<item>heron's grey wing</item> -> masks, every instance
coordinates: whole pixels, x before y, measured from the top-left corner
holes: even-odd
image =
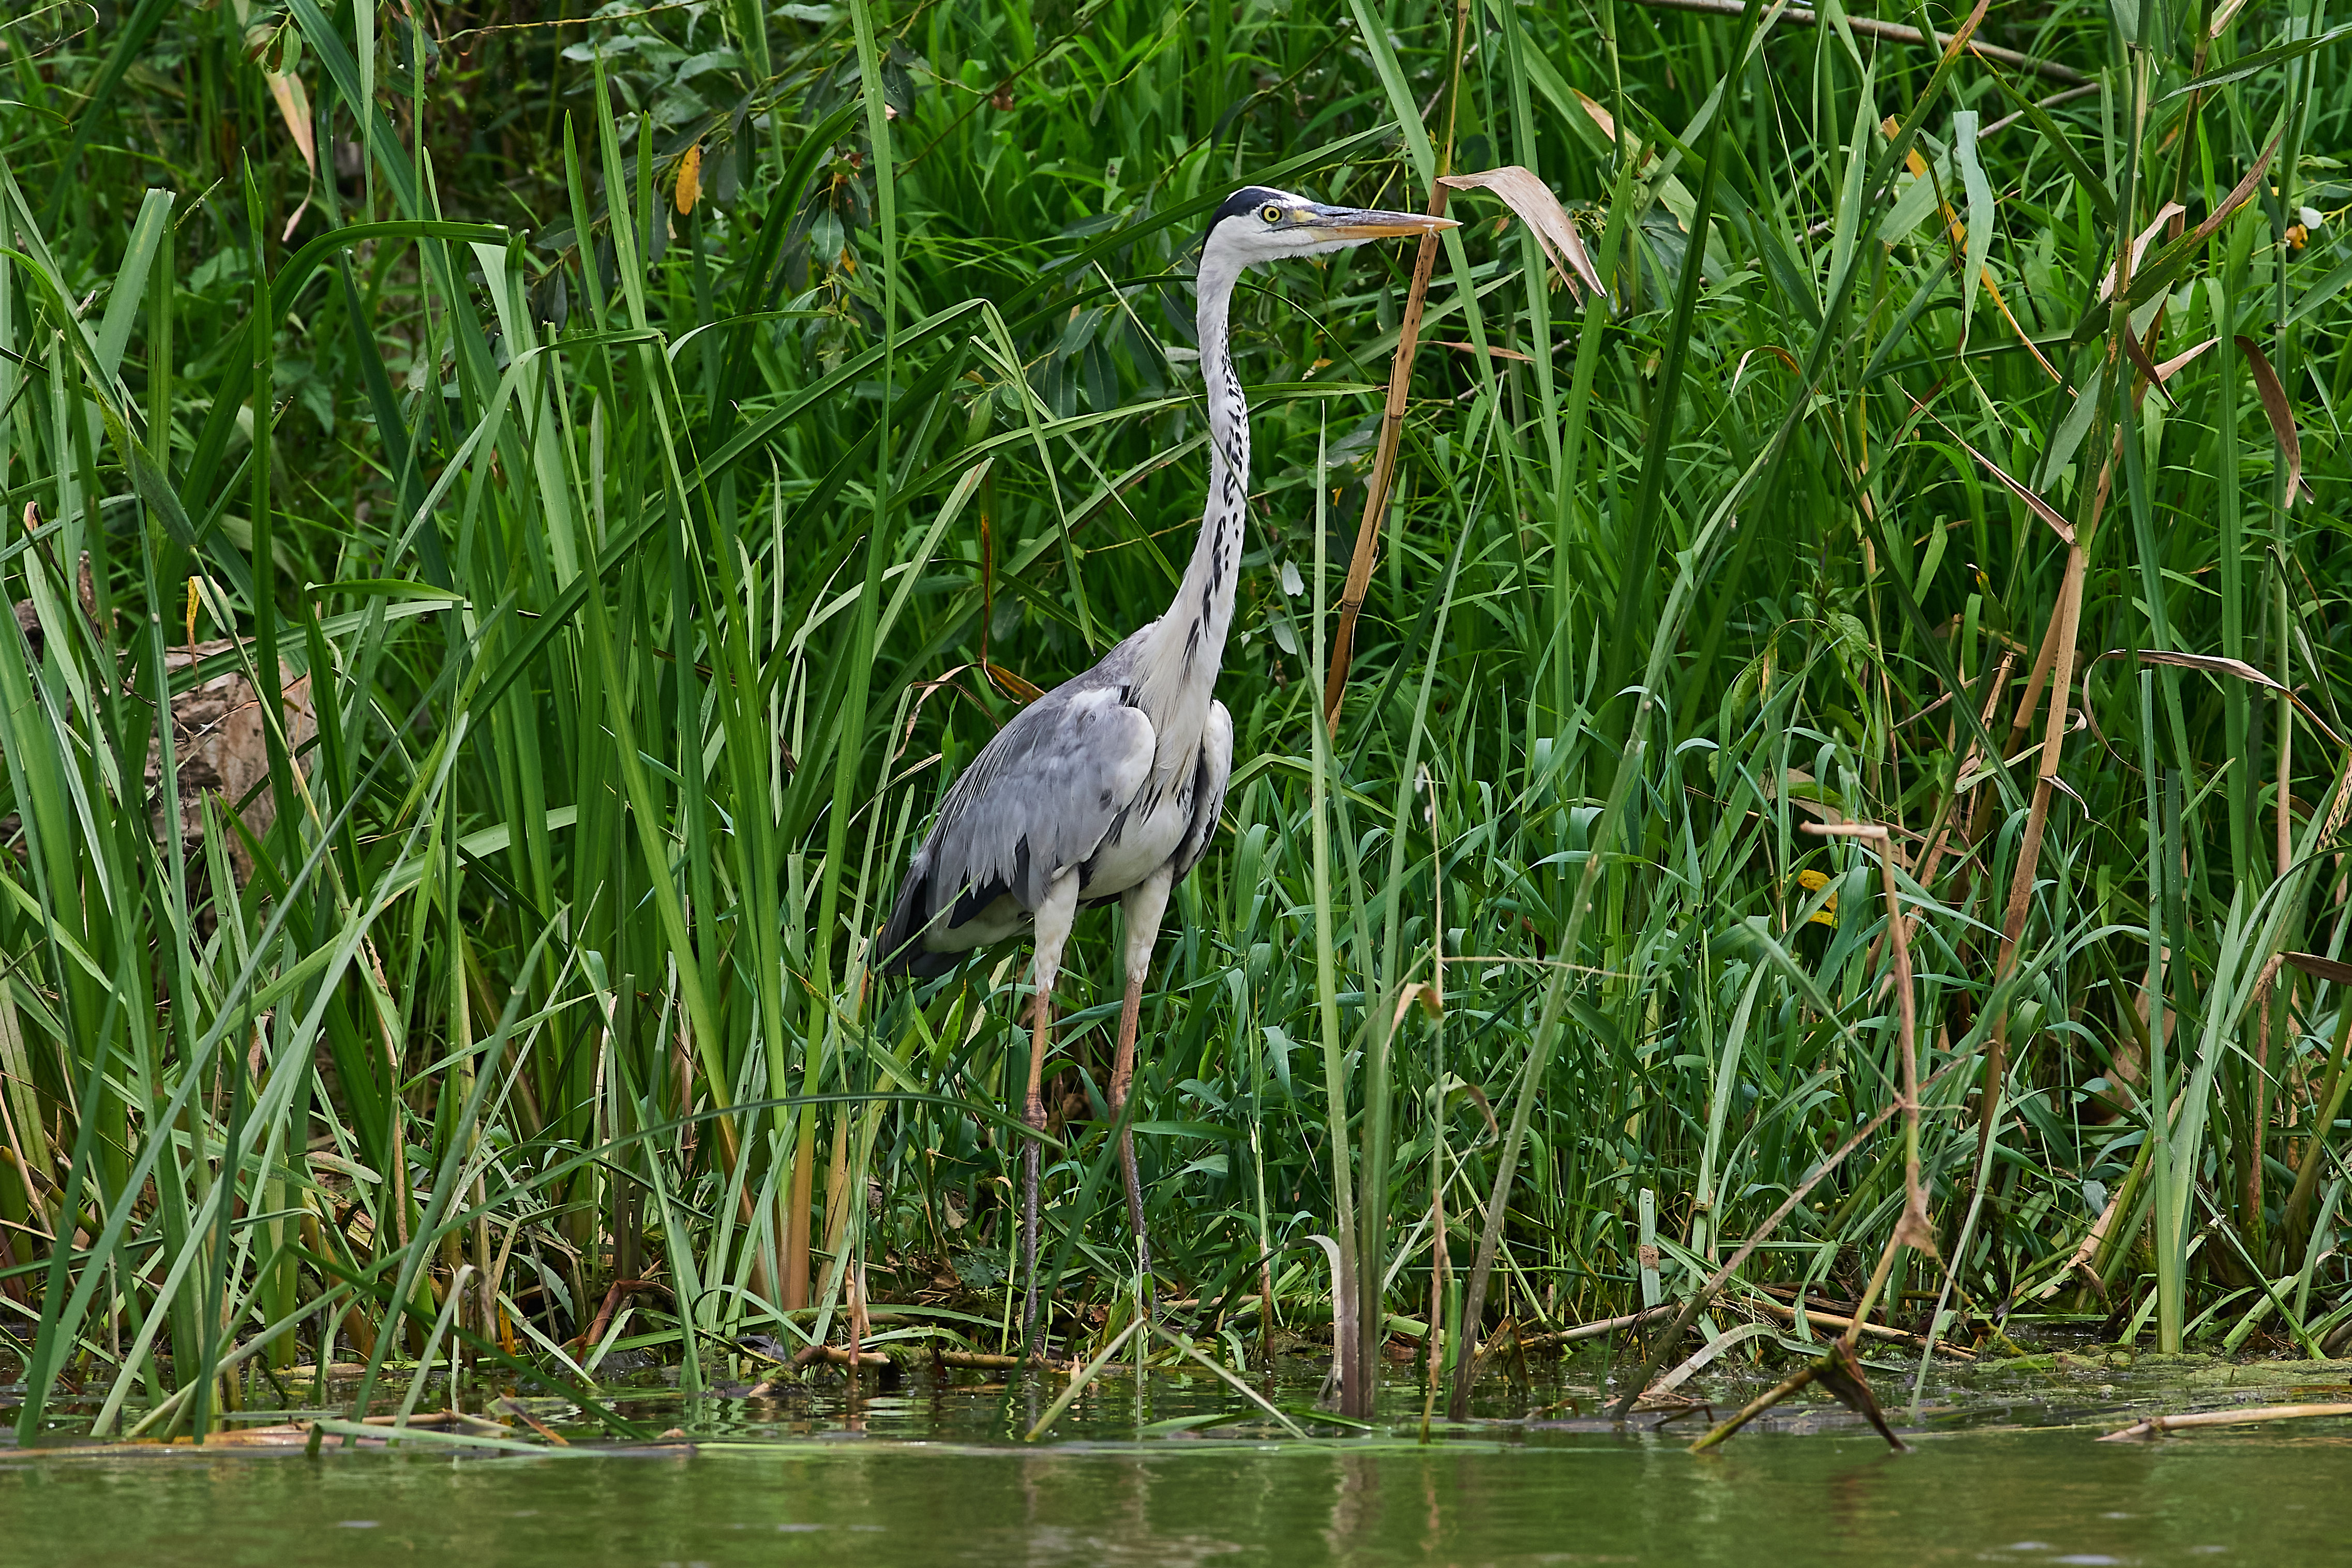
[[[1232,769],[1234,730],[1230,713],[1221,702],[1212,702],[1204,730],[1192,792],[1192,816],[1173,861],[1174,880],[1180,883],[1201,860],[1216,831]]]
[[[1087,860],[1147,777],[1157,744],[1152,725],[1139,709],[1125,705],[1120,685],[1081,679],[1046,695],[1014,716],[951,785],[937,820],[913,861],[880,945],[887,967],[908,968],[918,938],[944,935],[1008,894],[1024,909],[1035,910],[1055,873]]]

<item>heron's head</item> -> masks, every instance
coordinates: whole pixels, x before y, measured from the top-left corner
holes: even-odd
[[[1202,251],[1202,271],[1242,268],[1287,258],[1325,254],[1380,238],[1423,235],[1459,226],[1454,220],[1409,213],[1328,205],[1293,193],[1262,186],[1249,186],[1234,193],[1213,214]]]

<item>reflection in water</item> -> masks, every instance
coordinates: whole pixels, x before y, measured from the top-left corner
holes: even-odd
[[[1300,1445],[1184,1438],[1143,1444],[978,1447],[820,1440],[665,1458],[433,1458],[379,1453],[89,1460],[0,1453],[0,1532],[10,1568],[104,1563],[220,1568],[327,1560],[339,1568],[446,1560],[520,1564],[1404,1564],[2183,1562],[2218,1546],[2250,1562],[2328,1562],[2343,1551],[2332,1514],[2348,1452],[2342,1441],[2213,1434],[2158,1451],[2095,1444],[2083,1431],[1977,1432],[1926,1440],[1913,1455],[1873,1453],[1871,1437],[1760,1434],[1714,1464],[1646,1439],[1582,1433],[1507,1443]]]
[[[1880,1475],[1879,1461],[1902,1457],[1883,1451],[1869,1460],[1832,1475],[1826,1489],[1826,1508],[1822,1511],[1827,1527],[1832,1535],[1849,1541],[1866,1538],[1874,1524],[1871,1504]]]
[[[1684,1433],[1501,1421],[1419,1444],[1418,1401],[1383,1435],[1289,1441],[1266,1423],[1184,1428],[1181,1418],[1231,1412],[1231,1393],[1200,1377],[1109,1378],[1086,1393],[1046,1444],[1021,1443],[1058,1384],[918,1385],[848,1410],[838,1395],[757,1406],[722,1401],[643,1416],[725,1437],[661,1457],[451,1457],[429,1453],[166,1454],[71,1459],[0,1449],[0,1563],[282,1568],[320,1559],[338,1568],[446,1560],[520,1565],[779,1565],[1340,1564],[2056,1563],[2322,1562],[2344,1554],[2337,1521],[2352,1423],[2202,1435],[2154,1445],[2099,1445],[2084,1427],[2032,1430],[2000,1425],[2022,1406],[1954,1415],[1913,1435],[1916,1451],[1897,1456],[1832,1413],[1803,1412],[1797,1431],[1751,1430],[1707,1458],[1688,1456]]]

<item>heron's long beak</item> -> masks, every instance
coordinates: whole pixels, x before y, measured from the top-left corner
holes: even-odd
[[[1315,206],[1303,225],[1323,239],[1354,241],[1435,234],[1460,226],[1456,219],[1386,210]]]

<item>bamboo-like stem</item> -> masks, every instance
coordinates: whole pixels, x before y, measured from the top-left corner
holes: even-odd
[[[2169,1432],[2208,1427],[2275,1422],[2280,1420],[2352,1417],[2352,1404],[2334,1403],[2257,1407],[2151,1417],[2102,1437],[2098,1441],[2110,1442],[2155,1437]]]

